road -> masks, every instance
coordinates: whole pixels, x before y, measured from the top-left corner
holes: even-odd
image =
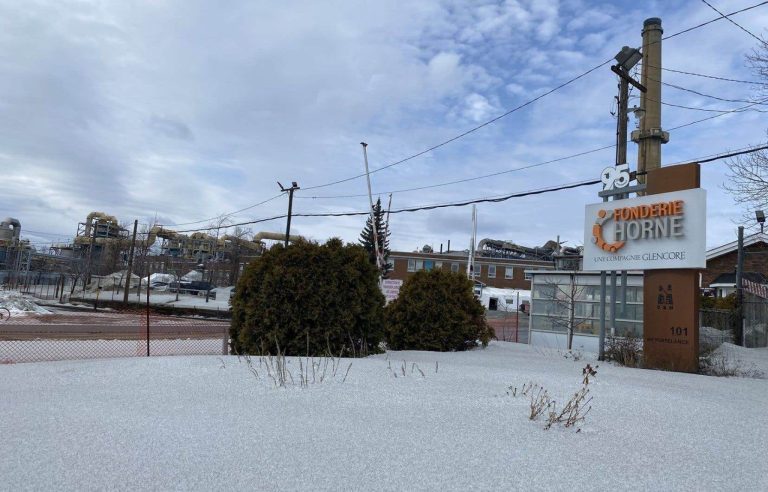
[[[31,315],[13,317],[7,321],[0,323],[0,340],[66,339],[72,340],[118,339],[123,340],[147,339],[146,317],[133,313],[73,313],[75,314]],[[204,319],[190,319],[162,316],[150,316],[150,326],[149,331],[151,339],[173,339],[180,338],[207,339],[223,337],[229,327],[229,323]]]

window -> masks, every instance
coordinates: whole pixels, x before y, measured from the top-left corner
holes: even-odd
[[[430,271],[433,269],[434,265],[434,261],[432,260],[424,260],[424,268],[426,271]]]
[[[456,273],[458,273],[459,269],[459,264],[457,263],[452,263],[451,266],[451,272]]]
[[[412,259],[408,259],[408,263],[407,270],[409,272],[415,272],[416,270],[416,260]]]
[[[489,265],[488,268],[488,278],[495,278],[496,276],[496,265]]]
[[[532,280],[532,277],[530,273],[526,272],[524,274],[524,279],[529,281]]]
[[[424,261],[419,259],[415,260],[416,263],[415,268],[416,271],[420,271],[424,269]]]
[[[435,269],[440,270],[442,270],[443,261],[436,261],[435,264]]]
[[[476,278],[480,278],[482,273],[482,265],[478,264],[476,264],[475,266],[474,264],[473,276]]]
[[[506,267],[505,270],[505,279],[513,279],[514,269],[513,267]]]

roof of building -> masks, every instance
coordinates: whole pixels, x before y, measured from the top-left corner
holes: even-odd
[[[706,252],[706,261],[732,252],[738,250],[738,241],[734,241],[711,249]],[[768,234],[760,233],[757,233],[744,237],[744,247],[746,247],[760,243],[768,244]]]
[[[728,272],[721,274],[710,283],[710,286],[717,285],[736,285],[736,272]],[[761,273],[757,272],[743,272],[743,279],[762,284],[768,283],[768,277]]]

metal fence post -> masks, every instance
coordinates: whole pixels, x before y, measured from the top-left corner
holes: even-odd
[[[229,332],[228,328],[225,328],[223,332],[222,343],[222,355],[229,355]]]

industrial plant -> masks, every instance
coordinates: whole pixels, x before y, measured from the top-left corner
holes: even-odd
[[[188,235],[156,225],[136,229],[134,238],[133,224],[121,223],[116,216],[94,211],[78,224],[72,242],[53,243],[44,248],[34,246],[27,240],[21,239],[21,222],[14,218],[5,218],[0,225],[0,283],[16,285],[60,282],[65,276],[71,284],[80,284],[85,288],[95,278],[105,277],[126,269],[133,250],[133,274],[144,277],[154,274],[168,274],[178,277],[197,271],[197,280],[203,280],[210,286],[234,285],[246,264],[263,253],[268,246],[267,241],[283,241],[286,237],[283,233],[238,231],[234,234],[218,234],[218,229],[212,226],[211,233],[197,232]],[[291,235],[288,240],[295,241],[301,236]]]

